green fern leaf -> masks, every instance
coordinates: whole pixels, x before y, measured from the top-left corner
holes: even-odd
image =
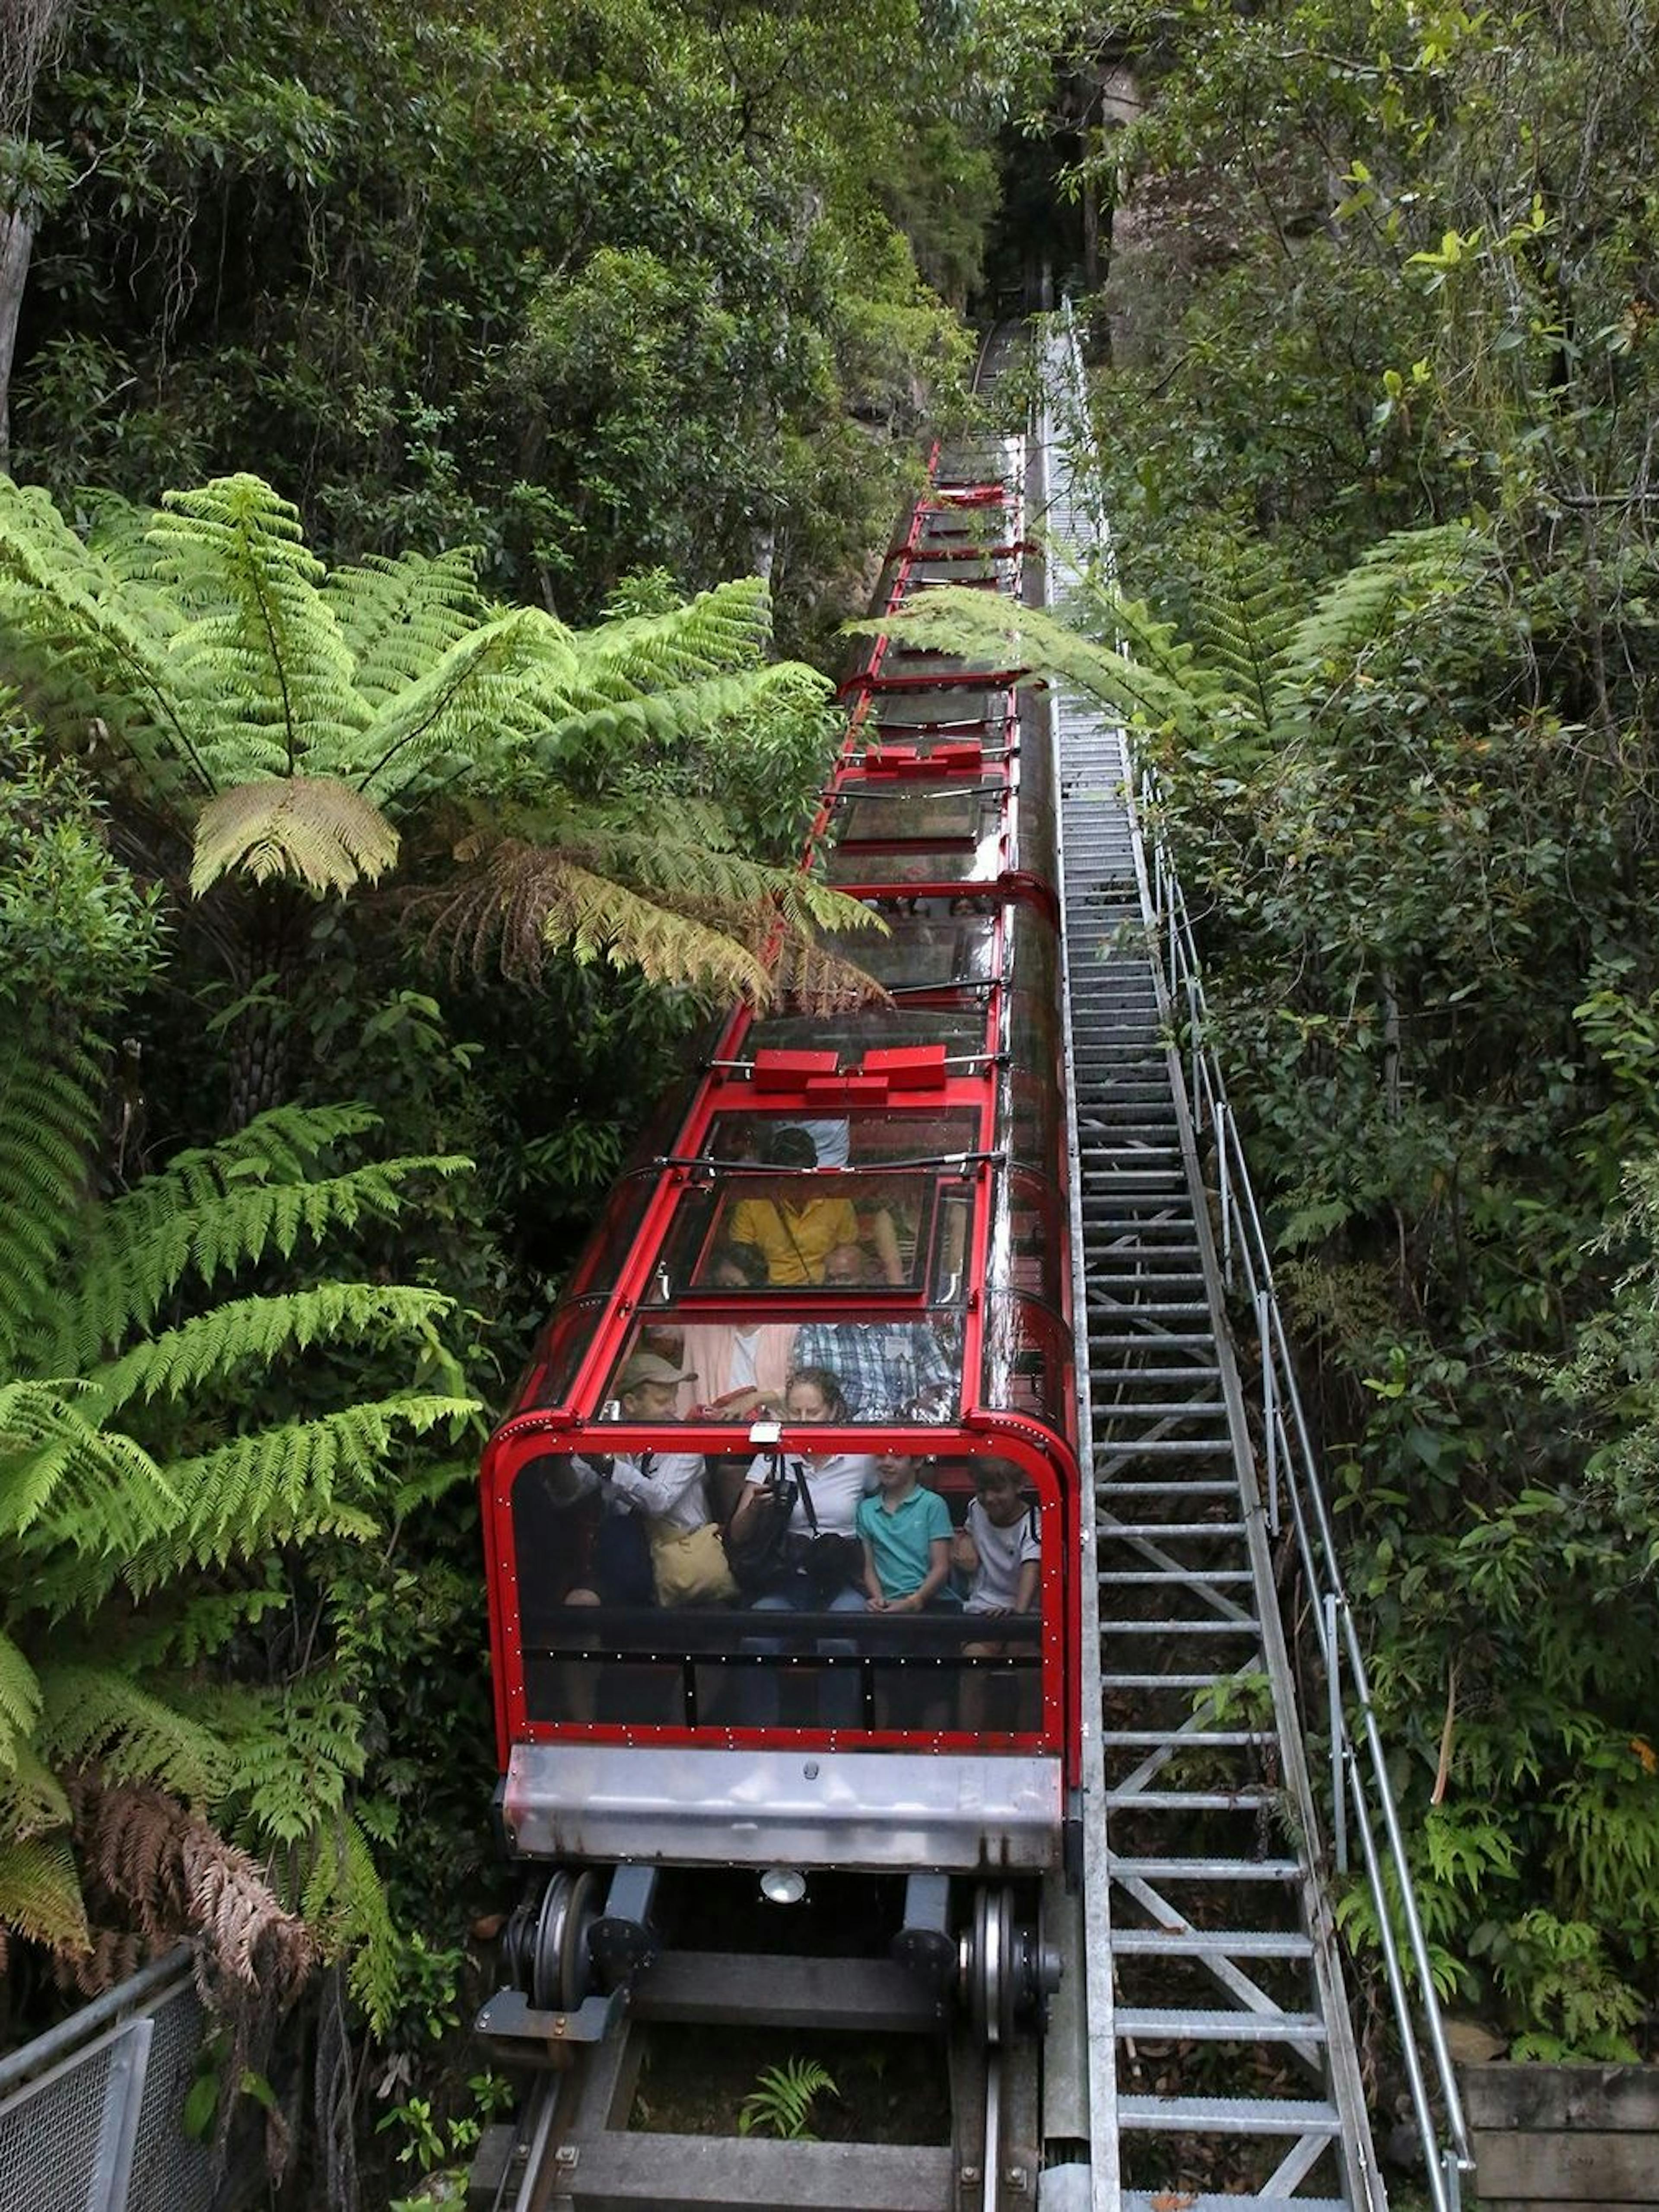
[[[453,1302],[436,1293],[409,1288],[327,1283],[309,1290],[227,1302],[143,1343],[88,1376],[107,1418],[136,1398],[176,1397],[210,1381],[222,1385],[241,1366],[254,1360],[268,1366],[281,1358],[326,1340],[416,1330],[452,1310]]]
[[[9,1760],[0,1765],[0,1837],[9,1842],[27,1841],[70,1825],[73,1811],[64,1787],[28,1743],[17,1743]]]
[[[0,1843],[0,1923],[56,1951],[70,1954],[82,1954],[90,1949],[90,1937],[74,1857],[66,1842],[38,1839]]]
[[[228,1747],[219,1737],[142,1688],[126,1674],[84,1664],[58,1663],[41,1667],[42,1708],[37,1739],[41,1753],[60,1765],[97,1765],[109,1779],[151,1781],[195,1807],[211,1802],[222,1795],[234,1768]]]
[[[0,1772],[19,1771],[40,1715],[42,1692],[34,1669],[14,1642],[0,1635]]]
[[[324,1825],[304,1893],[301,1910],[308,1923],[318,1933],[326,1955],[349,1958],[348,1986],[374,2032],[383,2036],[392,2025],[402,1996],[401,1953],[385,1890],[366,1837],[356,1820],[341,1814]]]

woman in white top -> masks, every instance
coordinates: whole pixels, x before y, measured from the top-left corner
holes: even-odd
[[[848,1538],[847,1582],[830,1591],[799,1565],[787,1572],[778,1587],[756,1600],[755,1612],[866,1613],[866,1600],[855,1580],[861,1573],[862,1553],[854,1534],[856,1509],[863,1497],[876,1487],[875,1459],[869,1454],[784,1455],[781,1473],[796,1486],[785,1542],[824,1535]],[[826,1370],[806,1370],[789,1378],[784,1417],[788,1422],[845,1424],[851,1413],[836,1378]],[[859,1724],[860,1692],[856,1670],[838,1668],[822,1671],[827,1679],[799,1686],[814,1696],[815,1710],[806,1716],[807,1723],[837,1728]],[[755,1668],[743,1683],[743,1717],[749,1725],[774,1726],[780,1717],[779,1680],[772,1668]],[[778,1468],[777,1454],[762,1454],[751,1465],[731,1528],[735,1536]],[[857,1650],[854,1641],[826,1638],[816,1642],[817,1653],[826,1657],[851,1657]],[[741,1648],[745,1654],[776,1656],[785,1650],[781,1639],[745,1638]],[[803,1484],[811,1501],[810,1514],[803,1499]]]
[[[788,1524],[789,1536],[811,1538],[813,1534],[854,1535],[857,1506],[876,1486],[875,1458],[870,1454],[838,1453],[822,1455],[784,1454],[782,1473],[795,1481],[796,1494]],[[826,1369],[805,1369],[790,1377],[785,1398],[785,1419],[791,1423],[846,1425],[851,1421],[850,1408],[837,1378]],[[777,1454],[759,1454],[752,1463],[732,1524],[735,1536],[778,1466]]]

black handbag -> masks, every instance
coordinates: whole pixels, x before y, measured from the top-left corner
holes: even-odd
[[[750,1597],[763,1595],[788,1577],[793,1567],[789,1545],[789,1523],[797,1486],[776,1465],[749,1508],[739,1528],[735,1510],[722,1532],[728,1563],[741,1593]]]
[[[813,1597],[823,1605],[860,1578],[863,1569],[863,1547],[858,1538],[821,1532],[803,1460],[795,1462],[795,1477],[811,1534],[791,1539],[793,1567],[805,1576]]]

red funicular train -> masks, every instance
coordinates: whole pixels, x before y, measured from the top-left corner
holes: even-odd
[[[480,2024],[499,2034],[601,2034],[631,1974],[653,1955],[657,1882],[676,1869],[751,1868],[783,1899],[819,1871],[892,1878],[894,1955],[1006,2031],[1054,1972],[1035,1935],[1036,1892],[1069,1858],[1077,1776],[1079,1533],[1052,754],[1046,713],[1022,719],[1013,676],[879,640],[849,685],[849,728],[812,831],[807,860],[886,922],[833,942],[888,994],[849,1012],[741,1009],[617,1186],[485,1456],[483,1476],[505,1844],[541,1876],[508,1929],[514,1978]],[[1019,593],[1024,565],[1022,441],[937,467],[889,564],[884,605],[947,580]]]

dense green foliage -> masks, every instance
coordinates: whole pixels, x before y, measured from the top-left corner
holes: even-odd
[[[35,100],[34,141],[68,169],[40,225],[21,337],[15,408],[17,471],[65,493],[90,481],[148,501],[160,485],[243,468],[269,477],[342,554],[478,544],[489,588],[589,620],[619,576],[661,564],[690,592],[754,566],[770,574],[790,636],[822,628],[818,601],[852,587],[890,514],[915,434],[963,370],[964,335],[917,272],[957,289],[972,281],[996,183],[986,151],[1031,47],[1008,32],[1036,7],[957,13],[929,4],[759,5],[753,0],[586,0],[550,13],[507,0],[399,9],[371,0],[328,9],[123,3],[80,14]]]
[[[1274,1224],[1373,1653],[1376,1679],[1446,1984],[1507,2026],[1517,2052],[1622,2056],[1652,2002],[1659,1892],[1653,1437],[1659,973],[1655,957],[1655,489],[1656,36],[1645,6],[1426,8],[1335,0],[1250,12],[1190,2],[1144,12],[1147,114],[1115,144],[1118,254],[1103,313],[1116,348],[1095,390],[1125,596],[1098,630],[1139,647],[1139,676],[1098,661],[1101,680],[1138,705],[1167,791],[1165,820],[1213,967],[1212,1006]],[[1315,652],[1291,615],[1324,582],[1319,606],[1387,584],[1364,641],[1333,635]],[[1448,524],[1464,551],[1439,578],[1401,572],[1390,531]]]

